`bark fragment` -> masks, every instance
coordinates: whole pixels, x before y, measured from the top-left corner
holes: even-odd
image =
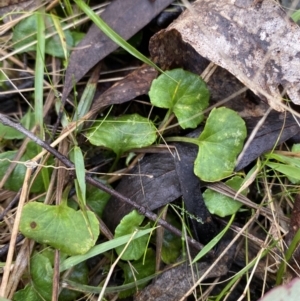
[[[249,5],[240,5],[241,1],[227,0],[214,1],[208,0],[198,0],[193,5],[191,10],[187,10],[173,23],[167,29],[160,32],[151,39],[150,50],[151,54],[157,63],[164,65],[167,56],[172,61],[172,57],[176,57],[176,50],[174,55],[169,51],[167,52],[169,40],[174,40],[174,35],[180,47],[191,48],[200,55],[228,70],[257,95],[268,102],[275,110],[282,111],[280,104],[282,97],[282,93],[286,92],[294,104],[300,104],[300,31],[298,25],[288,18],[285,12],[275,1],[270,0],[246,2]],[[189,60],[187,52],[185,60]],[[194,52],[190,51],[194,57]]]

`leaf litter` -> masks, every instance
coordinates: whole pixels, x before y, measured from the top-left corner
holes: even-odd
[[[163,155],[158,154],[146,156],[132,172],[138,175],[142,173],[147,173],[153,175],[153,179],[140,177],[144,180],[137,181],[135,176],[128,177],[124,177],[119,185],[116,189],[121,193],[144,204],[152,210],[170,202],[185,194],[184,190],[186,186],[184,182],[184,177],[178,176],[178,172],[182,171],[183,167],[178,167],[178,160],[174,162],[174,156],[168,153]],[[228,57],[223,55],[223,51],[215,51],[218,53],[212,54],[216,48],[213,45],[207,53],[199,53],[203,56],[225,68],[238,78],[255,93],[261,97],[267,99],[274,108],[280,110],[281,108],[277,101],[282,99],[281,91],[278,90],[278,86],[282,85],[293,102],[297,99],[297,81],[293,82],[293,74],[289,73],[286,77],[282,76],[281,70],[286,71],[284,67],[279,70],[274,70],[273,67],[278,67],[278,61],[270,62],[266,69],[263,73],[271,76],[264,78],[259,78],[258,82],[255,81],[255,76],[251,74],[249,83],[244,79],[246,71],[239,64],[235,65],[236,60],[240,56],[232,57]],[[253,140],[247,152],[244,156],[246,160],[239,162],[240,166],[236,167],[236,171],[242,169],[267,150],[271,149],[275,143],[279,144],[296,135],[299,131],[299,127],[291,115],[287,113],[287,119],[284,114],[273,112]],[[143,84],[142,88],[139,89],[139,85],[135,85],[135,77],[130,79],[130,75],[124,79],[120,85],[119,83],[106,91],[111,95],[103,102],[104,97],[100,96],[97,102],[97,107],[103,108],[109,104],[126,102],[133,99],[135,89],[137,89],[137,95],[141,95],[148,91],[152,81],[155,76],[155,71]],[[176,42],[173,51],[176,56],[174,49],[182,50],[182,54],[191,53],[198,58],[194,61],[187,55],[181,58],[182,62],[178,60],[174,60],[172,56],[166,57],[164,62],[167,62],[174,67],[184,67],[189,66],[188,70],[195,68],[199,68],[199,66],[205,67],[209,64],[203,57],[199,58],[199,54],[195,53],[186,42],[181,40],[181,32],[179,35],[172,29],[169,33],[165,32],[164,42],[169,43],[173,38]],[[167,300],[162,289],[167,280],[169,284],[170,292],[182,282],[182,295],[188,290],[192,278],[186,274],[186,268],[184,267],[170,276],[166,276],[155,288],[155,285],[148,289],[146,288],[140,295],[146,294],[148,299],[159,300],[159,298],[163,300]],[[255,13],[261,8],[270,8],[268,2],[265,7],[262,2],[255,2],[255,6],[251,1],[245,6],[236,1],[234,11],[230,13],[228,7],[231,7],[229,1],[223,1],[224,7],[224,11],[225,17],[220,12],[216,6],[211,11],[217,16],[228,18],[232,18],[231,13],[237,18],[239,16],[244,16],[239,9],[249,10],[251,17],[255,19],[261,20],[261,14]],[[111,224],[118,224],[125,211],[130,212],[131,208],[126,205],[122,204],[117,200],[111,199],[106,209],[109,214],[105,214],[104,219],[107,220],[107,224],[114,228]],[[218,72],[215,72],[212,77],[212,79],[215,75],[214,84],[207,82],[210,88],[216,101],[222,99],[222,96],[217,96],[218,84],[226,82],[226,89],[230,86],[228,95],[241,84],[237,82],[236,88],[230,85],[226,81],[229,76],[228,72],[223,78],[219,78]],[[182,155],[183,161],[179,165],[183,165],[188,162],[188,170],[192,170],[195,153],[188,148],[184,150],[187,158]],[[156,59],[161,55],[165,55],[162,50],[169,46],[162,44],[155,49],[150,47],[152,57]],[[228,266],[231,266],[231,260],[224,261],[223,270],[221,265],[219,265],[222,271],[211,276],[220,276],[225,275],[228,271]],[[238,104],[245,109],[247,102],[251,103],[251,97],[244,96],[242,97],[237,97]],[[248,117],[246,121],[248,129],[253,128],[257,122],[258,118]],[[205,262],[204,268],[199,266],[201,273],[206,271],[210,266],[211,262]],[[285,19],[285,14],[280,15],[279,11],[275,4],[275,11],[280,18]],[[207,13],[209,5],[208,1],[203,1],[207,6],[200,13]],[[232,22],[238,27],[232,29],[234,34],[237,34],[239,22]],[[151,43],[152,47],[159,40],[159,34]],[[178,273],[183,276],[183,280],[186,277],[188,281],[182,281],[177,277]],[[258,61],[258,64],[253,63],[258,71],[262,61]],[[204,18],[203,22],[210,21],[214,22],[214,17],[209,20]],[[79,77],[83,75],[85,71],[79,70]],[[262,87],[265,88],[267,95],[261,92]],[[177,294],[172,296],[178,301],[179,295]],[[157,49],[160,49],[161,53],[158,56]],[[220,52],[222,55],[221,59],[217,56]],[[196,72],[199,74],[205,69],[200,67],[201,72]],[[78,64],[78,60],[74,60],[74,64]],[[281,134],[279,142],[276,138]],[[111,223],[108,219],[115,218]],[[218,68],[220,74],[224,71]],[[284,78],[285,82],[281,82],[281,78]],[[66,91],[71,87],[67,85]],[[239,46],[234,44],[229,47]],[[216,57],[210,57],[210,55],[216,55]],[[195,65],[195,61],[201,63]],[[276,99],[275,103],[270,101]],[[287,20],[285,24],[290,24]],[[251,47],[247,50],[241,48],[247,52]],[[95,63],[91,63],[91,68]],[[227,19],[231,21],[236,19]],[[282,20],[279,22],[282,26]],[[297,80],[297,74],[294,76]],[[149,181],[145,183],[144,179]],[[251,112],[250,108],[247,113]],[[241,65],[243,61],[240,59]],[[122,93],[125,89],[126,93]],[[156,165],[156,169],[152,167]],[[247,43],[250,40],[246,39]],[[287,56],[284,53],[283,57]],[[208,27],[213,28],[214,26]]]

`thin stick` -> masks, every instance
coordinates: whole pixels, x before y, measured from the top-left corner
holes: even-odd
[[[174,227],[165,221],[161,219],[154,213],[146,209],[146,207],[140,205],[109,187],[97,180],[88,175],[85,175],[86,182],[96,187],[109,194],[117,199],[130,205],[134,208],[141,214],[165,228],[181,238],[182,234],[176,227]],[[16,124],[4,115],[0,113],[0,122],[5,125],[9,126],[19,131],[28,137],[34,142],[42,147],[45,150],[31,160],[36,161],[44,155],[47,151],[50,153],[63,163],[66,167],[75,169],[75,166],[69,159],[52,147],[57,144],[57,140],[50,145],[45,142],[26,129],[20,124]],[[191,238],[187,236],[187,240],[189,244],[198,250],[202,250],[203,245]],[[213,252],[211,251],[206,255],[213,257]],[[61,142],[61,137],[59,139]]]
[[[105,291],[106,288],[111,277],[113,271],[119,260],[120,260],[124,253],[127,249],[130,243],[136,234],[137,234],[138,230],[135,230],[130,238],[116,260],[115,261],[111,266],[105,281],[103,285],[103,287],[100,294],[99,293],[98,301],[101,301],[104,295]]]
[[[29,168],[27,168],[21,193],[20,198],[20,200],[17,208],[16,215],[15,219],[11,236],[9,248],[6,261],[4,268],[4,271],[1,285],[0,290],[0,296],[5,297],[3,298],[7,297],[8,292],[7,291],[7,285],[11,269],[12,260],[14,254],[16,241],[18,233],[20,220],[22,212],[23,206],[27,197],[27,196],[29,185],[30,178],[33,170]]]

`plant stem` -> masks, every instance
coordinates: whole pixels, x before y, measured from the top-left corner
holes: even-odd
[[[173,110],[169,109],[166,114],[158,129],[159,130],[161,135],[162,135],[165,129],[170,122],[172,120],[174,116],[172,116],[172,111]]]
[[[169,138],[165,138],[165,141],[170,142],[183,142],[190,143],[194,144],[199,145],[198,140],[194,138],[184,137],[167,137]]]
[[[291,258],[300,240],[300,228],[295,235],[289,247],[286,252],[285,256],[281,263],[276,276],[276,285],[280,285],[282,282],[284,271],[285,273],[287,263]]]
[[[175,227],[171,225],[167,222],[161,219],[154,213],[150,211],[145,207],[140,205],[111,188],[97,180],[88,175],[85,175],[86,182],[92,185],[109,194],[117,199],[130,205],[134,208],[138,210],[139,213],[145,216],[176,235],[180,237],[182,236],[182,232]],[[26,129],[21,125],[13,122],[3,114],[0,113],[0,122],[4,125],[9,126],[19,131],[28,137],[34,142],[39,145],[54,156],[59,160],[67,167],[75,170],[75,166],[70,160],[44,141],[37,137],[31,132]],[[190,246],[193,246],[196,250],[201,250],[204,246],[197,241],[187,236],[187,240]],[[210,252],[206,254],[212,258],[214,257],[214,252]]]

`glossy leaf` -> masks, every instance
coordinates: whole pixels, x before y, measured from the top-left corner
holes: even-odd
[[[228,216],[234,214],[239,210],[242,205],[242,203],[218,192],[214,191],[208,188],[203,194],[204,201],[207,207],[211,214],[214,214],[223,217]],[[244,180],[240,177],[236,176],[225,182],[225,184],[237,191],[241,186]],[[242,192],[243,195],[245,195],[248,193],[249,189],[247,189]]]
[[[234,111],[226,108],[220,108],[212,110],[208,118],[204,129],[197,140],[195,138],[195,142],[199,147],[199,151],[195,163],[194,172],[201,180],[211,182],[217,181],[230,176],[233,172],[235,165],[237,156],[241,151],[243,147],[243,143],[246,136],[246,128],[245,123],[241,117]]]
[[[122,219],[120,223],[115,230],[115,238],[117,238],[127,234],[133,234],[136,229],[147,229],[150,227],[149,223],[144,227],[139,227],[144,220],[144,216],[139,214],[136,210],[134,210],[128,214]],[[148,240],[148,234],[138,239],[132,240],[124,253],[121,258],[124,260],[138,260],[144,253],[146,249]],[[116,247],[116,251],[119,255],[124,248],[124,246]]]
[[[87,138],[91,144],[108,148],[113,150],[117,155],[121,155],[122,153],[127,151],[133,148],[139,148],[143,147],[148,146],[154,143],[156,139],[156,129],[152,122],[146,118],[142,117],[137,114],[133,114],[131,115],[126,115],[116,118],[109,117],[103,120],[98,121],[92,130],[91,129],[87,135]]]
[[[157,107],[170,109],[176,116],[181,127],[184,128],[196,128],[203,119],[205,117],[200,113],[208,106],[209,98],[209,91],[204,81],[197,75],[182,69],[176,69],[166,72],[153,81],[149,93],[150,100],[153,105]]]
[[[38,242],[47,244],[69,255],[73,255],[84,254],[94,246],[99,234],[99,223],[94,213],[88,211],[87,213],[93,237],[92,238],[82,212],[80,211],[76,211],[62,204],[58,206],[52,206],[34,202],[24,206],[20,224],[20,230],[23,235],[32,239]]]
[[[125,279],[124,284],[129,284],[131,283],[147,277],[154,274],[155,272],[155,254],[153,250],[148,248],[145,259],[142,256],[139,260],[132,262],[131,262],[130,266],[129,264],[119,263],[124,272],[124,277]],[[147,282],[140,285],[139,285],[135,288],[129,289],[125,291],[119,293],[119,298],[124,298],[132,295],[147,285]]]

